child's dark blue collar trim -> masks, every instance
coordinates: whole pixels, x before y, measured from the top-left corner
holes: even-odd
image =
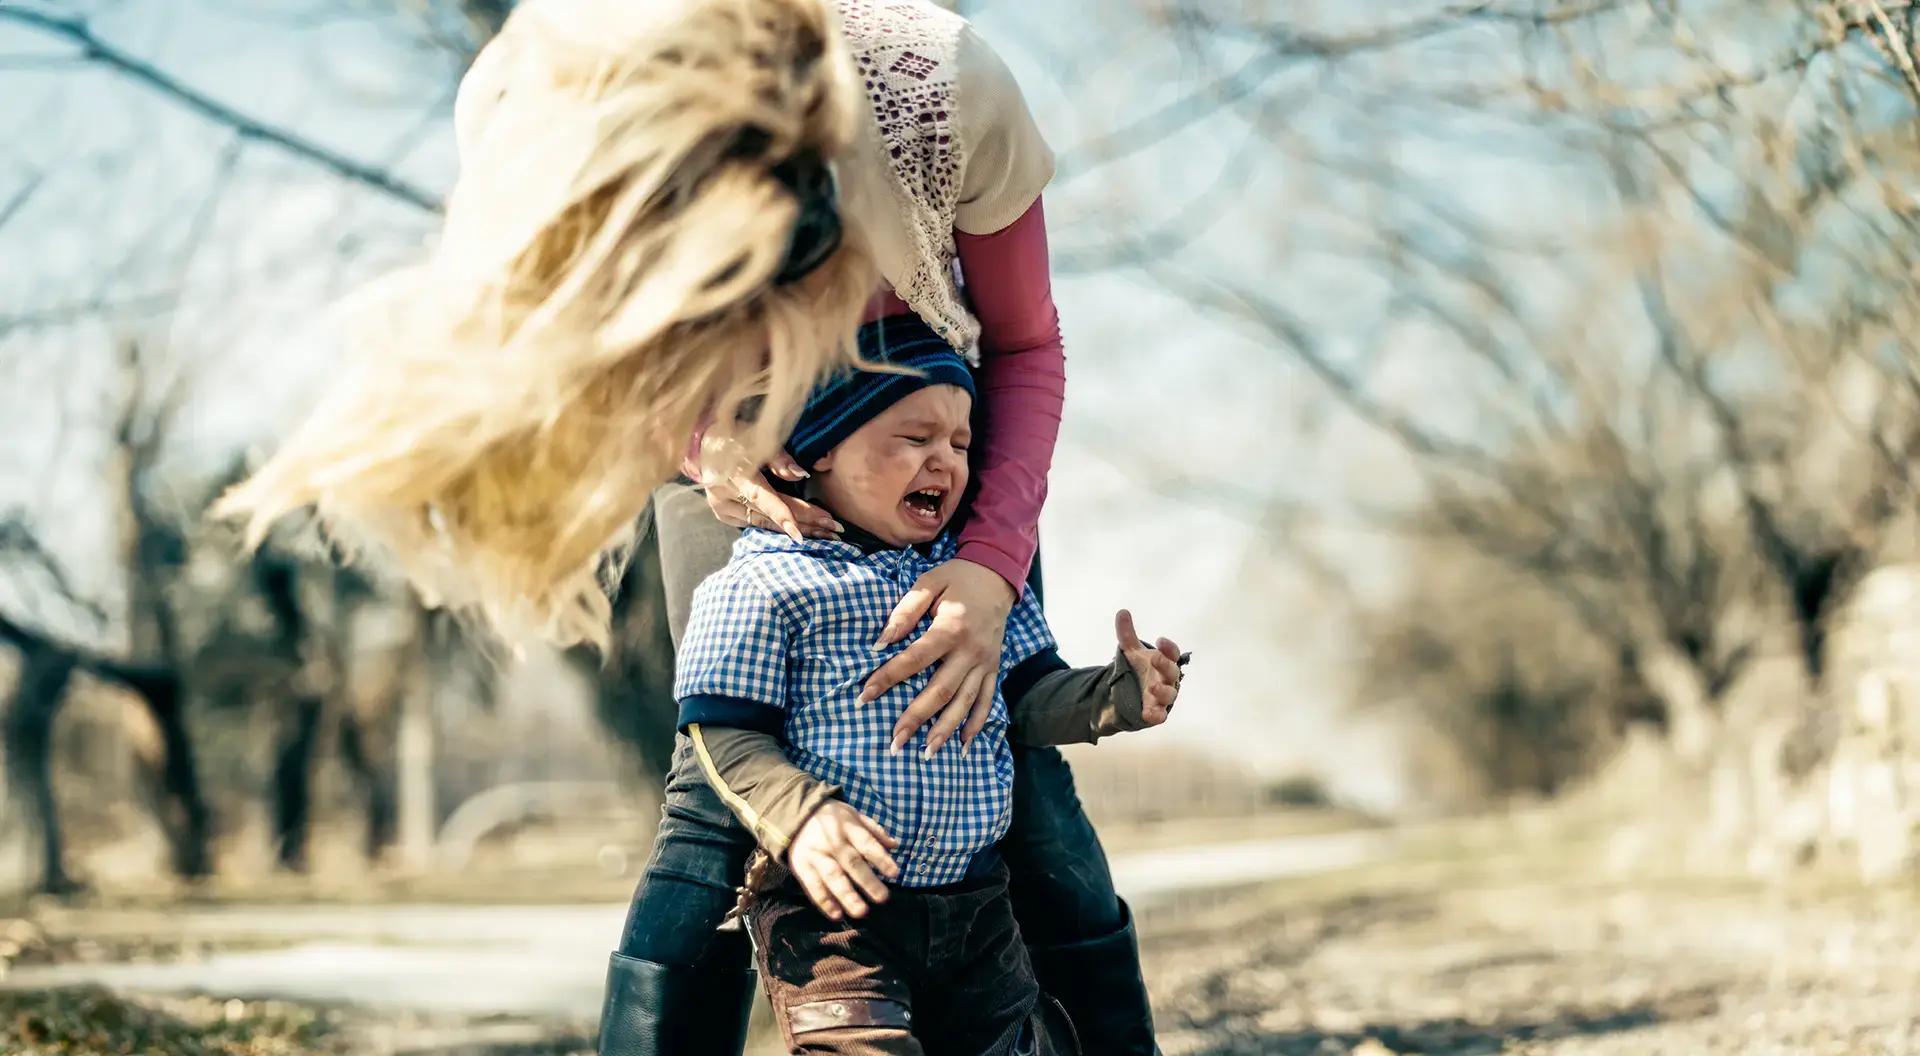
[[[894,546],[849,523],[840,541],[809,538],[797,541],[781,532],[756,527],[743,529],[742,538],[752,550],[780,552],[804,552],[856,557],[911,550],[930,560],[943,561],[956,549],[949,531],[929,542],[906,547]]]

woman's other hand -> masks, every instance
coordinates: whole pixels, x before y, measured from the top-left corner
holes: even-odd
[[[798,541],[806,537],[838,540],[844,527],[823,508],[795,497],[790,497],[772,489],[764,470],[735,475],[705,484],[707,503],[718,520],[733,527],[761,527],[781,532]],[[770,463],[767,470],[784,480],[796,482],[810,475],[782,450]]]

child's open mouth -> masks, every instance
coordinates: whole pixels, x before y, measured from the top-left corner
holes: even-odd
[[[947,492],[945,488],[937,486],[918,490],[907,495],[900,504],[909,522],[931,529],[938,529],[942,522],[942,506]]]

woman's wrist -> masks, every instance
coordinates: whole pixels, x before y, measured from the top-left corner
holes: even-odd
[[[954,560],[962,560],[982,567],[996,574],[1008,586],[1010,593],[1008,600],[1009,607],[1020,595],[1027,580],[1031,558],[1022,559],[986,542],[962,539]]]

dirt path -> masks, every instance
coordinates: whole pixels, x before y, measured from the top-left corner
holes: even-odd
[[[191,958],[111,963],[74,963],[22,968],[4,982],[8,987],[41,987],[88,983],[145,992],[192,992],[365,1005],[422,1012],[558,1017],[579,1020],[598,1015],[607,953],[619,932],[626,905],[400,905],[367,906],[226,906],[165,913],[100,911],[76,915],[66,926],[99,935],[156,937],[175,947],[203,946],[207,952]],[[1238,841],[1115,855],[1112,864],[1117,886],[1137,906],[1148,907],[1222,888],[1355,866],[1390,853],[1391,837],[1375,830]]]
[[[1267,1056],[1429,1054],[1433,1056],[1612,1056],[1740,1054],[1744,1056],[1904,1056],[1920,1052],[1920,905],[1911,892],[1796,899],[1737,886],[1704,891],[1701,884],[1603,884],[1562,878],[1479,881],[1444,890],[1400,890],[1360,896],[1272,899],[1221,914],[1213,923],[1166,930],[1150,940],[1147,952],[1167,1056]]]
[[[1167,1056],[1504,1056],[1920,1056],[1920,897],[1912,890],[1781,893],[1749,884],[1688,879],[1598,879],[1575,853],[1508,834],[1475,845],[1450,832],[1441,848],[1339,841],[1293,844],[1281,867],[1254,844],[1116,861],[1122,883],[1138,900],[1145,956]],[[326,1041],[293,1052],[572,1056],[589,1050],[602,946],[619,907],[411,907],[360,912],[334,907],[210,912],[174,920],[188,931],[298,937],[255,952],[237,949],[156,965],[73,966],[62,981],[107,979],[132,991],[198,988],[221,998],[277,992],[328,1007]],[[1239,884],[1271,867],[1286,878],[1234,889],[1155,884],[1183,874]],[[113,921],[96,913],[91,924],[109,932]],[[772,1054],[763,1037],[753,1056]]]

